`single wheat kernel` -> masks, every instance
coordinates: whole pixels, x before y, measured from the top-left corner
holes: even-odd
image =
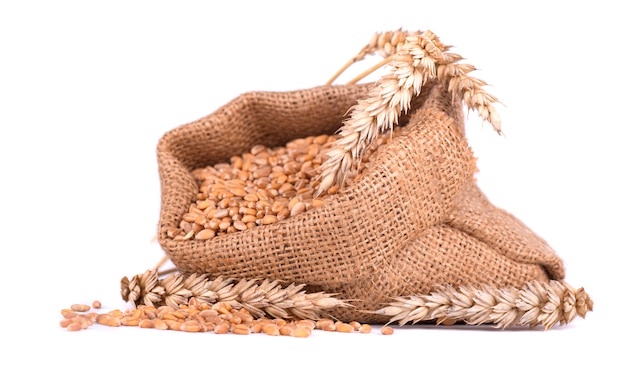
[[[126,316],[134,319],[139,319],[143,317],[143,310],[138,308],[139,309],[134,309],[127,311]]]
[[[200,301],[195,297],[191,297],[188,301],[188,305],[187,305],[191,310],[198,311],[200,305]]]
[[[341,322],[339,322],[335,324],[335,329],[337,332],[341,332],[350,333],[355,331],[353,327],[349,324]]]
[[[290,216],[295,216],[305,211],[306,208],[304,203],[298,201],[290,211]]]
[[[233,227],[238,230],[241,231],[245,230],[248,228],[246,224],[244,222],[237,220],[233,222]]]
[[[100,309],[102,306],[101,302],[97,300],[94,300],[92,303],[92,308],[96,309]]]
[[[203,310],[202,310],[197,314],[201,317],[206,321],[210,321],[217,317],[218,317],[218,313],[216,310],[210,309],[205,309]]]
[[[278,220],[277,216],[275,215],[265,215],[262,219],[261,223],[264,225],[269,225],[277,222]]]
[[[173,325],[180,322],[177,321],[179,320],[173,320],[163,319],[163,321],[168,327],[168,329],[172,329]]]
[[[107,313],[113,317],[115,317],[120,318],[124,316],[124,314],[121,310],[117,309],[115,309]]]
[[[280,335],[287,336],[292,336],[294,330],[294,326],[290,324],[287,324],[279,328]]]
[[[216,325],[213,331],[216,334],[225,334],[229,332],[230,332],[230,324],[226,322],[222,322],[222,323]]]
[[[88,305],[84,304],[74,304],[71,306],[71,310],[77,312],[85,312],[90,310],[92,308]]]
[[[329,324],[331,325],[326,325],[321,328],[321,330],[330,332],[335,331],[336,331],[336,327],[335,324]]]
[[[147,306],[143,305],[145,306],[140,306],[140,307],[143,311],[144,316],[150,319],[155,319],[159,316],[158,315],[156,308],[152,306]]]
[[[371,325],[367,324],[361,324],[361,325],[358,331],[365,334],[369,333],[373,330],[372,329]]]
[[[253,333],[260,333],[262,332],[263,324],[257,321],[254,321],[250,326],[250,332]]]
[[[325,331],[336,331],[336,325],[335,323],[331,321],[331,323],[326,323],[322,324],[317,328]]]
[[[290,214],[290,210],[286,207],[284,207],[276,215],[278,220],[282,220],[288,218]]]
[[[232,326],[232,331],[234,334],[243,335],[247,335],[250,333],[250,329],[247,325],[243,324],[237,324]]]
[[[169,326],[161,319],[157,318],[153,320],[154,326],[156,329],[161,330],[168,330],[169,328]]]
[[[171,330],[178,331],[182,331],[183,323],[184,322],[178,321],[172,321],[170,325],[169,324],[169,329]]]
[[[162,314],[162,319],[168,321],[178,321],[179,318],[174,315],[171,313],[166,313]]]
[[[280,334],[279,327],[275,324],[272,323],[262,324],[262,332],[268,335],[275,336],[281,335]]]
[[[203,332],[203,328],[201,324],[197,321],[193,320],[188,320],[184,322],[183,321],[181,328],[182,331],[189,332]]]
[[[78,331],[82,329],[81,323],[77,321],[69,324],[66,328],[69,331]]]
[[[72,319],[62,319],[60,322],[60,327],[65,328],[67,328],[70,324],[74,323],[74,320]]]
[[[215,231],[212,229],[208,228],[200,231],[195,235],[195,239],[202,240],[207,240],[213,238],[215,235]]]
[[[279,328],[285,326],[288,322],[286,320],[279,318],[277,319],[275,319],[274,322]]]
[[[241,222],[245,223],[256,222],[257,218],[256,215],[256,211],[254,214],[250,214],[250,215],[247,214],[241,217]]]
[[[153,320],[147,319],[141,319],[138,326],[141,328],[155,328],[155,323]]]
[[[96,321],[99,325],[100,324],[112,327],[117,327],[121,326],[121,317],[120,317],[116,315],[106,314],[101,314],[97,316]]]
[[[229,213],[228,209],[224,208],[217,210],[214,214],[212,218],[216,218],[221,219],[226,217],[230,214]]]
[[[292,331],[291,336],[300,338],[304,338],[308,337],[312,334],[312,330],[307,327],[297,327]]]
[[[61,312],[62,316],[67,319],[70,319],[76,317],[78,314],[74,311],[70,309],[62,309]]]
[[[107,319],[106,323],[104,323],[104,325],[112,327],[120,327],[121,325],[121,318],[116,316],[109,316],[111,317]]]
[[[252,323],[254,319],[250,313],[245,309],[242,309],[237,311],[233,312],[233,318],[237,317],[240,321],[240,323],[248,324]]]
[[[302,201],[300,199],[299,197],[295,197],[288,201],[288,203],[287,208],[291,211],[295,205],[296,204]]]
[[[168,305],[162,305],[157,308],[157,312],[162,315],[165,314],[175,311],[176,310],[172,307]]]
[[[314,321],[310,320],[300,320],[296,322],[296,326],[301,327],[305,327],[311,330],[313,330],[316,328],[316,324]]]
[[[381,334],[384,335],[392,335],[394,333],[394,329],[392,327],[388,326],[383,326],[380,330]]]
[[[331,324],[334,325],[334,323],[332,320],[324,318],[323,318],[321,319],[320,319],[315,322],[316,324],[316,328],[321,329],[325,326],[327,326]]]
[[[321,135],[317,136],[313,139],[313,143],[319,145],[321,145],[327,143],[329,136],[330,135],[324,134]]]
[[[122,325],[127,326],[138,326],[139,324],[139,318],[131,317],[123,317],[120,322],[121,322]]]

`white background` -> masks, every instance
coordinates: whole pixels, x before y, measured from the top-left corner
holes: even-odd
[[[273,372],[316,370],[352,372],[395,370],[414,372],[624,372],[623,356],[624,192],[624,140],[622,40],[625,34],[618,2],[602,1],[585,2],[388,1],[251,2],[159,2],[15,1],[0,4],[0,195],[2,226],[2,321],[0,361],[14,372],[31,372],[37,367],[64,372],[196,371]],[[569,325],[544,331],[412,327],[398,330],[391,336],[315,332],[309,339],[228,336],[96,327],[70,334],[59,327],[61,308],[99,298],[107,309],[127,309],[119,294],[119,280],[151,269],[165,254],[153,240],[161,202],[155,145],[168,130],[208,114],[243,92],[255,90],[291,90],[322,85],[379,30],[431,30],[479,69],[473,75],[490,83],[489,90],[506,105],[499,107],[505,136],[500,137],[471,111],[467,119],[467,133],[480,164],[479,183],[493,203],[515,214],[552,245],[565,262],[569,284],[587,289],[595,303],[595,311]],[[362,70],[348,71],[338,83],[344,82]],[[373,56],[362,68],[379,60]]]

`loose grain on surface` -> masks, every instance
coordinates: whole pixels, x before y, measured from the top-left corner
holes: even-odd
[[[347,323],[325,319],[315,321],[308,319],[296,319],[288,321],[280,318],[269,318],[265,317],[255,318],[245,309],[234,309],[229,303],[219,302],[212,305],[201,302],[194,298],[186,305],[180,305],[179,309],[168,306],[158,307],[143,305],[123,311],[116,309],[105,313],[67,312],[71,309],[62,309],[61,313],[64,318],[59,322],[60,327],[73,332],[87,329],[95,323],[101,325],[111,327],[135,327],[145,329],[170,330],[192,333],[205,333],[247,335],[257,333],[262,333],[269,336],[286,336],[304,338],[311,336],[314,330],[370,333],[371,326],[354,321]],[[324,328],[327,326],[338,327],[332,330]],[[359,329],[354,328],[359,325]]]

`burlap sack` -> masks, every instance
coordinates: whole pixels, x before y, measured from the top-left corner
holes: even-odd
[[[385,323],[387,318],[360,311],[378,309],[392,297],[428,292],[438,285],[490,284],[497,287],[521,285],[530,280],[564,279],[563,262],[546,243],[516,218],[491,204],[477,186],[474,178],[476,171],[475,160],[464,134],[464,119],[461,102],[453,99],[437,82],[430,82],[412,103],[410,112],[400,119],[401,124],[412,127],[405,135],[393,137],[359,181],[328,197],[324,205],[279,222],[205,240],[172,240],[166,230],[177,227],[198,192],[198,187],[191,174],[192,169],[227,161],[232,155],[241,154],[255,145],[279,146],[295,138],[332,133],[339,129],[351,106],[368,92],[369,85],[325,86],[287,92],[252,92],[243,94],[204,118],[171,130],[159,140],[157,152],[162,194],[158,239],[161,246],[182,273],[198,272],[238,279],[273,279],[306,284],[309,290],[336,293],[356,306],[332,311],[337,318],[374,323]]]

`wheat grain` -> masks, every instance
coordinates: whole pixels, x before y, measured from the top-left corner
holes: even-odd
[[[183,216],[178,228],[171,228],[166,232],[169,238],[177,240],[209,240],[217,236],[244,230],[259,225],[269,225],[323,205],[326,197],[337,192],[338,188],[330,188],[325,193],[314,197],[319,169],[335,139],[334,135],[320,135],[290,140],[285,146],[270,148],[258,145],[241,155],[232,156],[229,163],[218,164],[195,169],[192,174],[199,186],[197,197]],[[378,148],[383,146],[390,140],[390,134],[382,134],[363,156],[362,161],[349,176],[353,181],[366,171]]]
[[[84,304],[74,304],[72,305],[71,305],[70,309],[75,312],[85,312],[90,310],[92,308],[88,305]]]
[[[280,318],[271,319],[264,317],[255,318],[247,308],[235,309],[244,304],[238,304],[234,307],[229,301],[220,301],[210,305],[191,296],[187,304],[182,304],[175,308],[165,304],[158,307],[151,305],[137,305],[123,312],[117,309],[100,314],[94,312],[88,313],[66,309],[61,310],[64,319],[60,321],[59,326],[69,331],[78,331],[86,329],[95,323],[105,326],[114,327],[138,327],[144,329],[171,330],[191,333],[206,332],[212,332],[218,334],[232,333],[238,335],[247,335],[253,333],[263,333],[273,336],[279,335],[304,338],[309,337],[315,329],[327,331],[350,332],[358,331],[364,334],[372,332],[371,326],[353,321],[349,323],[322,318],[317,320],[305,319],[291,319],[287,320]],[[242,281],[227,290],[225,294],[232,296],[240,293],[252,297],[257,293],[250,291],[250,281]],[[175,290],[180,291],[180,284],[196,286],[203,277],[189,277],[182,280],[170,280]],[[143,280],[139,279],[135,283],[144,284]],[[331,329],[324,328],[326,325],[334,327]],[[122,281],[125,285],[131,281]],[[257,300],[263,298],[256,296]],[[145,274],[151,275],[149,271]]]

